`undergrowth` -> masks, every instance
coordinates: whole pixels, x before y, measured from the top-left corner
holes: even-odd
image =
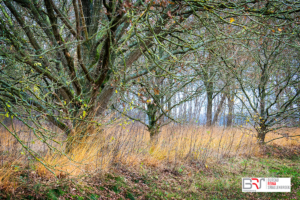
[[[2,187],[0,195],[2,199],[78,199],[164,199],[300,199],[300,159],[285,159],[265,156],[261,158],[254,157],[250,158],[230,158],[218,165],[209,165],[202,167],[196,164],[186,164],[182,163],[177,166],[167,163],[159,167],[153,167],[145,166],[136,168],[131,166],[115,164],[111,171],[104,174],[100,174],[92,176],[88,175],[80,177],[65,177],[61,179],[44,179],[35,175],[34,171],[22,170],[14,175],[14,180],[18,186],[14,191],[7,191]],[[241,193],[241,183],[242,177],[292,177],[292,193]]]
[[[213,129],[209,130],[201,128],[190,127],[186,129],[179,127],[163,131],[155,144],[150,142],[146,132],[137,129],[124,135],[123,126],[118,133],[118,129],[103,132],[77,146],[69,157],[51,152],[46,153],[44,159],[53,169],[54,174],[50,172],[40,163],[31,158],[24,150],[8,152],[2,142],[0,181],[0,199],[118,199],[259,199],[300,199],[300,148],[298,140],[292,140],[282,139],[261,148],[256,145],[250,131]],[[292,177],[292,193],[242,193],[241,188],[242,177]],[[7,145],[8,149],[14,149]]]

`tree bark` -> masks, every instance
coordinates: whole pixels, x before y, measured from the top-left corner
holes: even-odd
[[[260,107],[260,114],[259,119],[260,117],[258,134],[257,138],[258,142],[260,145],[264,144],[265,140],[265,137],[267,128],[265,123],[266,119],[266,117],[265,119],[267,113],[266,112],[266,86],[268,78],[267,69],[267,65],[265,64],[264,63],[261,74],[261,78],[259,86]]]
[[[155,140],[156,140],[159,133],[159,128],[160,128],[156,118],[156,114],[158,110],[157,111],[157,107],[156,107],[152,104],[148,104],[147,107],[148,105],[148,110],[147,114],[149,122],[148,129],[148,130],[150,134],[150,138],[151,142],[155,142]]]
[[[212,125],[212,109],[213,103],[212,105],[213,97],[213,90],[212,92],[213,86],[213,82],[209,82],[208,84],[207,91],[207,114],[206,118],[207,116],[206,126],[208,126],[208,127]]]
[[[234,98],[232,94],[232,96],[230,95],[227,96],[228,104],[228,108],[227,123],[227,127],[231,127],[233,122],[233,118],[234,106],[234,101],[233,97]]]
[[[265,142],[265,137],[267,132],[267,128],[264,123],[262,119],[260,125],[258,132],[257,130],[258,134],[257,135],[257,140],[258,144],[263,145]]]
[[[221,113],[225,99],[226,99],[226,95],[224,94],[222,94],[221,100],[218,106],[215,115],[214,113],[214,117],[211,125],[213,126],[217,123],[219,116],[220,112]]]

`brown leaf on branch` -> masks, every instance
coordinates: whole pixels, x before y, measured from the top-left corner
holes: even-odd
[[[170,19],[172,19],[173,18],[171,14],[171,11],[168,11],[167,14]]]
[[[132,7],[132,3],[130,1],[126,0],[124,4],[124,7],[127,8],[131,8]]]

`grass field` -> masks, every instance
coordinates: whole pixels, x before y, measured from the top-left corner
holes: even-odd
[[[192,125],[188,126],[169,126],[164,128],[155,142],[150,142],[149,134],[143,127],[135,125],[119,125],[107,129],[98,134],[92,135],[80,143],[77,143],[70,157],[48,151],[45,145],[36,139],[34,135],[21,129],[20,136],[28,146],[43,155],[43,162],[52,167],[52,173],[41,164],[28,155],[9,133],[4,131],[0,132],[1,140],[0,197],[15,199],[130,199],[265,199],[295,199],[300,198],[300,137],[282,138],[271,142],[264,148],[260,148],[256,143],[255,132],[244,128],[237,128],[225,129],[221,127],[207,128]],[[292,193],[275,193],[247,194],[241,192],[241,177],[292,177]],[[300,129],[283,130],[291,136],[300,134]],[[281,136],[277,134],[271,133],[267,135],[266,142]],[[65,146],[52,145],[59,149]],[[58,140],[64,138],[58,136]]]

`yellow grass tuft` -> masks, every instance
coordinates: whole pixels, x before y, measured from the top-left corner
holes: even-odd
[[[48,151],[44,157],[44,162],[53,167],[53,171],[57,177],[63,177],[67,175],[75,176],[102,172],[106,172],[111,169],[113,164],[128,165],[134,167],[143,168],[144,165],[156,167],[162,166],[166,164],[173,165],[186,162],[191,163],[196,163],[205,167],[210,166],[226,157],[247,156],[259,156],[261,152],[256,142],[255,133],[253,130],[234,128],[226,128],[218,127],[208,128],[196,126],[183,126],[173,125],[162,129],[155,143],[150,141],[149,133],[141,126],[116,127],[112,127],[94,134],[76,143],[70,154],[66,155],[55,152]],[[19,148],[18,159],[29,155],[20,155],[21,148],[7,132],[0,133],[1,143],[2,161],[7,162],[9,156],[5,156],[3,152]],[[4,169],[3,166],[0,175],[0,185],[8,187],[12,187],[13,182],[8,181],[10,176],[13,172],[12,167]],[[289,147],[287,146],[299,145],[300,137],[289,138],[291,139],[284,138],[274,141],[269,144]],[[41,163],[35,162],[34,167],[38,175],[49,178],[54,177]],[[33,144],[28,139],[27,133],[23,135],[26,144],[31,144],[31,148],[39,150],[45,149],[44,144],[37,142]],[[266,138],[266,142],[281,136],[275,133],[269,133]],[[287,129],[288,135],[299,135],[300,129]],[[64,146],[56,147],[63,151]],[[32,136],[30,140],[36,140]]]

